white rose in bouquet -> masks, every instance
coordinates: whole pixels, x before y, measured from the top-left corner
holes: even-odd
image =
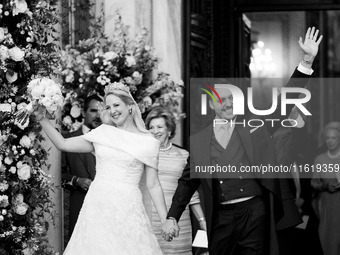
[[[109,52],[104,53],[103,57],[107,60],[112,60],[118,57],[118,54],[114,52],[111,51]]]
[[[9,204],[8,200],[8,196],[6,195],[0,195],[0,207],[4,207],[3,208],[8,206]]]
[[[8,48],[6,46],[2,45],[0,45],[0,59],[5,60],[8,58],[9,58]]]
[[[78,118],[81,114],[81,108],[77,102],[75,103],[73,103],[70,111],[70,115],[74,118]]]
[[[9,170],[10,173],[15,174],[16,173],[16,169],[13,165]]]
[[[17,172],[19,179],[24,180],[28,180],[31,176],[31,167],[29,165],[25,164],[24,164],[19,168],[18,168]]]
[[[0,27],[0,42],[4,40],[5,36],[5,31],[3,27]]]
[[[11,106],[10,104],[6,103],[2,104],[0,104],[0,112],[11,112],[12,107]]]
[[[7,190],[9,186],[7,182],[5,180],[4,182],[0,182],[0,191],[3,192]]]
[[[35,99],[40,99],[40,98],[43,94],[46,88],[47,87],[43,84],[39,84],[36,86],[32,87],[31,94],[32,98]],[[30,89],[30,83],[28,86],[28,89]]]
[[[22,129],[29,124],[29,116],[34,110],[34,106],[40,105],[45,107],[48,113],[53,116],[57,109],[62,107],[63,103],[63,99],[61,91],[61,85],[56,83],[51,79],[45,77],[39,78],[34,79],[28,84],[27,89],[31,102],[23,109],[19,110],[15,114],[16,116],[15,123],[17,125]]]
[[[19,144],[23,147],[29,148],[31,145],[31,139],[26,135],[25,135],[20,139]]]
[[[28,6],[25,0],[14,0],[13,16],[18,15],[20,13],[24,13],[28,10]]]
[[[14,208],[15,213],[17,213],[19,215],[25,215],[29,207],[26,203],[19,203],[21,204],[17,204]]]
[[[137,71],[135,71],[132,75],[132,76],[135,81],[136,85],[137,85],[141,84],[143,77],[144,76]]]
[[[16,81],[18,77],[17,73],[15,72],[14,71],[11,75],[9,72],[6,72],[6,78],[10,84],[11,83],[12,83]]]
[[[53,101],[51,97],[44,97],[40,100],[38,101],[48,109],[52,107],[53,103]]]
[[[136,61],[134,57],[130,55],[128,55],[124,58],[126,58],[126,66],[129,67],[136,65]]]
[[[8,53],[10,57],[11,58],[15,61],[22,61],[24,59],[25,53],[24,51],[23,51],[19,48],[15,46],[15,47],[12,48],[8,50]]]

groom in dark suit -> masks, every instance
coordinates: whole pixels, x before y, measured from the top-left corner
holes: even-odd
[[[276,165],[276,155],[272,135],[276,127],[270,127],[264,126],[256,128],[240,125],[228,126],[224,125],[209,126],[191,137],[190,146],[190,162],[184,170],[173,198],[171,207],[168,213],[168,217],[163,226],[163,235],[166,240],[170,241],[179,234],[177,222],[193,194],[201,185],[204,198],[204,205],[207,227],[209,254],[213,255],[256,254],[278,254],[275,224],[282,215],[282,205],[280,185],[277,179],[262,178],[258,175],[251,178],[241,173],[231,178],[226,175],[222,176],[191,178],[190,174],[194,173],[195,166],[235,166],[239,169],[244,166]],[[321,41],[322,37],[317,40],[318,32],[313,28],[307,31],[305,41],[300,38],[299,44],[304,53],[303,59],[287,85],[289,87],[304,87],[312,71],[311,66],[318,51],[318,46]],[[255,118],[259,120],[259,116],[234,116],[233,111],[233,98],[229,89],[221,87],[214,87],[222,99],[222,105],[210,102],[210,106],[214,111],[217,119],[235,120],[239,123]],[[279,108],[269,119],[282,119],[287,116],[281,116]],[[288,114],[292,107],[287,107]]]
[[[95,176],[95,156],[91,153],[70,153],[62,152],[62,177],[63,187],[70,190],[69,211],[69,235],[71,236],[86,194],[89,187]],[[97,95],[95,94],[85,99],[83,108],[84,124],[76,131],[66,134],[64,138],[79,136],[84,134],[100,125],[101,123],[99,112],[99,104],[103,100]]]

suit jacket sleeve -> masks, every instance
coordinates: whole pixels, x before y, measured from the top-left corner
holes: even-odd
[[[294,106],[295,105],[289,104],[286,107],[286,115],[282,116],[281,113],[281,96],[279,96],[278,99],[278,103],[277,108],[274,113],[269,116],[268,115],[268,119],[278,119],[281,121],[275,121],[273,127],[271,124],[266,126],[271,134],[272,134],[282,125],[280,124],[282,120],[287,118],[289,115]],[[304,88],[308,82],[311,75],[307,75],[297,70],[297,67],[285,87],[295,87]],[[298,98],[299,94],[295,93],[291,93],[288,98]]]
[[[195,191],[197,190],[200,185],[200,179],[191,179],[190,176],[190,165],[194,165],[190,163],[190,158],[189,161],[183,171],[182,175],[179,180],[178,182],[178,186],[172,199],[172,203],[168,213],[168,217],[174,217],[178,222],[186,207]]]
[[[73,176],[74,175],[70,174],[68,165],[67,160],[67,158],[65,152],[62,152],[62,156],[61,154],[62,159],[61,163],[62,177],[62,181],[65,182],[70,182]]]

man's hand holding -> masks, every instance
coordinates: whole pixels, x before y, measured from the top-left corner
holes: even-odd
[[[171,218],[172,219],[166,219],[164,223],[163,222],[162,230],[162,234],[163,238],[167,241],[172,241],[173,238],[179,236],[179,227],[177,222],[175,219]]]

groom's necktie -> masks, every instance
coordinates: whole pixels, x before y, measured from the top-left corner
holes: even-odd
[[[226,148],[229,142],[233,128],[231,127],[229,123],[225,124],[223,124],[215,126],[214,131],[216,139],[224,149]]]

